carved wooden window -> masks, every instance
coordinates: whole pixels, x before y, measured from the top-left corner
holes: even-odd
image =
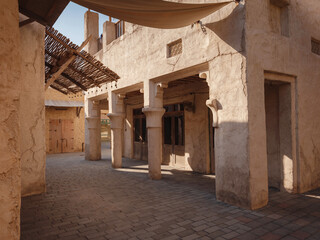
[[[164,144],[173,145],[179,145],[183,146],[185,139],[184,141],[185,136],[184,131],[184,105],[182,104],[171,104],[173,105],[168,105],[164,107],[166,111],[163,118],[163,130]]]
[[[182,53],[182,39],[180,39],[178,40],[173,42],[167,45],[167,56],[168,58],[178,55]]]
[[[312,52],[318,55],[320,55],[320,41],[312,38],[311,40]]]

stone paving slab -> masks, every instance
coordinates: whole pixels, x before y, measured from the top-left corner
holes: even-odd
[[[292,195],[271,190],[269,205],[257,211],[252,211],[229,205],[215,200],[214,177],[176,170],[163,165],[163,180],[157,181],[148,179],[146,162],[127,159],[123,160],[124,169],[111,169],[110,150],[104,149],[103,160],[95,162],[85,161],[83,153],[47,155],[47,193],[35,196],[22,198],[21,223],[21,240],[53,239],[76,240],[89,239],[97,240],[108,239],[148,239],[152,240],[161,239],[214,239],[218,240],[233,239],[243,240],[258,239],[301,239],[320,240],[320,189],[301,195]]]

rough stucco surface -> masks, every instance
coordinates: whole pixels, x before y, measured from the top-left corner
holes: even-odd
[[[162,30],[143,27],[126,23],[126,33],[122,36],[103,48],[103,57],[98,53],[102,61],[122,77],[117,84],[108,84],[108,91],[104,86],[100,89],[93,89],[88,92],[88,97],[94,97],[110,91],[124,92],[128,91],[128,87],[140,83],[144,83],[144,107],[154,107],[154,98],[151,94],[153,85],[150,80],[160,79],[166,81],[175,80],[163,76],[167,74],[174,74],[177,80],[180,71],[188,72],[192,68],[198,66],[204,66],[205,70],[209,72],[207,81],[210,88],[208,97],[219,100],[219,127],[216,131],[215,135],[216,188],[217,198],[230,203],[252,208],[250,196],[250,163],[248,159],[248,112],[246,78],[245,39],[244,25],[245,21],[245,9],[243,5],[230,4],[230,5],[202,20],[206,27],[206,33],[203,32],[199,24],[178,29],[170,30]],[[166,45],[179,39],[182,39],[182,54],[168,58]],[[257,193],[261,190],[259,185]],[[193,151],[187,147],[187,151]]]
[[[44,85],[43,81],[44,77],[44,27],[37,23],[32,23],[20,29],[21,53],[22,58],[21,63],[22,79],[21,83],[20,106],[21,148],[21,186],[22,196],[37,194],[45,192],[45,137],[45,132],[44,117],[45,112],[44,99]]]
[[[19,48],[20,42],[18,22],[18,1],[5,0],[0,2],[0,137],[0,214],[0,239],[4,239],[8,240],[15,239],[19,239],[20,233],[20,201],[21,195],[20,168],[19,113],[20,76],[20,59]]]
[[[293,192],[304,192],[316,188],[320,186],[320,115],[318,110],[320,102],[319,94],[320,82],[320,73],[319,69],[320,63],[320,56],[311,52],[311,38],[320,39],[319,24],[320,26],[320,5],[318,0],[303,1],[291,0],[289,8],[289,37],[282,36],[279,32],[275,32],[272,26],[270,17],[269,4],[268,0],[261,1],[246,1],[247,15],[246,27],[247,57],[247,74],[249,101],[250,160],[254,169],[258,165],[266,166],[267,159],[266,152],[266,144],[264,98],[264,70],[293,75],[296,79],[295,89],[293,89],[295,100],[292,106],[296,109],[291,117],[297,121],[293,123],[292,130],[293,146],[292,144],[293,154],[292,162],[293,168]],[[257,172],[252,177],[252,182],[256,182],[255,178],[259,175],[266,175],[265,171],[261,172]],[[252,194],[255,194],[255,190],[252,186]],[[255,54],[259,51],[259,55]]]
[[[203,173],[209,173],[209,149],[208,151],[209,143],[209,124],[208,109],[206,105],[206,101],[208,98],[209,92],[207,93],[202,93],[194,94],[194,112],[190,111],[185,111],[185,152],[186,168],[196,172]]]

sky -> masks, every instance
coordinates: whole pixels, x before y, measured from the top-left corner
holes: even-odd
[[[84,14],[87,10],[88,9],[81,6],[70,1],[70,2],[64,10],[56,22],[53,26],[54,28],[67,37],[74,43],[78,45],[82,45],[81,44],[84,40]],[[103,29],[103,24],[107,19],[108,21],[108,16],[101,14],[99,14],[99,37],[101,33],[102,35]]]

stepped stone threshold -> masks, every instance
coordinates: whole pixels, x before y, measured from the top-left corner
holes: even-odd
[[[270,190],[270,198],[268,206],[256,211],[252,211],[229,205],[216,200],[214,190],[214,176],[204,175],[173,169],[168,166],[162,166],[163,179],[159,182],[148,179],[147,162],[128,159],[123,158],[123,169],[111,169],[110,150],[103,147],[102,161],[84,161],[84,153],[78,153],[47,155],[47,192],[40,195],[22,198],[21,225],[21,239],[115,239],[281,239],[320,239],[320,189],[308,193],[294,195]]]

